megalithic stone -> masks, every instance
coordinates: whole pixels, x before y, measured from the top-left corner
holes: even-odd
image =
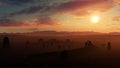
[[[3,40],[3,48],[10,48],[10,41],[8,37],[4,37]]]

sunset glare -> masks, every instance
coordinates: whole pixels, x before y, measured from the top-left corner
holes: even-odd
[[[94,16],[91,18],[91,22],[94,23],[98,23],[99,21],[99,16]]]

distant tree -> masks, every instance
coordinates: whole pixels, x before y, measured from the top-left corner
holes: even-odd
[[[10,41],[8,37],[4,37],[3,40],[3,48],[10,48]]]

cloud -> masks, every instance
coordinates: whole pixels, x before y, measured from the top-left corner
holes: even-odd
[[[10,4],[18,4],[16,5],[30,3],[32,4],[33,1],[35,2],[35,1],[39,3],[40,4],[34,5],[36,4],[28,6],[18,11],[13,12],[7,15],[6,17],[10,16],[11,17],[22,15],[29,16],[35,14],[37,14],[36,18],[33,18],[31,22],[33,23],[31,24],[35,26],[38,25],[36,26],[40,25],[38,26],[45,25],[56,25],[60,24],[58,23],[59,21],[55,19],[52,18],[52,15],[58,14],[62,14],[66,13],[70,14],[74,16],[79,16],[81,17],[89,15],[93,13],[95,12],[93,11],[105,12],[109,10],[115,6],[113,1],[111,0],[70,0],[65,2],[57,3],[52,3],[51,1],[47,0],[45,0],[46,2],[46,4],[43,4],[43,2],[44,0],[37,1],[37,0],[3,0],[1,1],[5,1]],[[8,20],[5,22],[9,21],[10,21],[10,22],[3,24],[0,25],[7,26],[11,26],[15,24],[16,25],[17,25],[19,21],[19,23],[22,21],[10,20]],[[60,0],[56,0],[58,1]],[[22,24],[20,24],[18,24],[20,25]],[[90,11],[92,12],[89,12]],[[11,23],[13,24],[10,24]]]
[[[39,29],[37,28],[30,28],[27,30],[32,31],[39,31]]]
[[[40,26],[50,26],[53,25],[51,26],[55,25],[59,25],[60,23],[59,24],[57,19],[54,19],[50,17],[38,17],[33,19],[32,20],[32,25],[33,25],[37,26],[35,25]]]
[[[8,14],[10,15],[8,16],[12,16],[24,14],[33,14],[43,9],[43,7],[41,6],[31,6],[31,7],[23,9],[23,10],[16,12]]]
[[[115,18],[114,16],[112,20],[115,21],[119,22],[120,20],[120,16],[116,16]]]
[[[113,0],[114,2],[119,3],[120,3],[120,0]]]
[[[70,15],[74,16],[76,18],[81,18],[91,15],[92,13],[88,11],[74,11],[76,12],[71,12]]]
[[[61,9],[62,12],[69,11],[73,11],[77,9],[81,9],[80,10],[85,8],[96,9],[106,9],[112,7],[113,5],[112,1],[108,0],[84,0],[86,1],[82,0],[74,0],[76,1],[72,1],[65,3],[61,4],[58,8],[59,12]]]
[[[0,6],[2,6],[7,5],[5,3],[1,2],[0,1]]]
[[[43,5],[39,4],[41,5],[35,5],[25,8],[24,9],[17,12],[11,13],[10,16],[15,16],[23,14],[27,15],[25,14],[33,14],[38,13],[39,15],[43,14],[41,15],[46,14],[53,15],[59,13],[71,13],[73,15],[74,12],[76,16],[76,14],[77,14],[81,15],[79,14],[83,15],[87,15],[86,14],[82,14],[83,12],[87,12],[85,13],[89,14],[88,10],[89,11],[93,11],[91,10],[96,11],[103,12],[107,11],[115,6],[113,2],[114,1],[108,0],[74,0],[66,2],[65,2],[58,4],[53,4],[52,2],[52,5],[45,5],[47,4]],[[76,12],[77,11],[79,12]]]
[[[0,2],[0,6],[1,5],[4,3]]]
[[[0,19],[0,27],[10,27],[23,26],[27,26],[28,25],[26,20],[24,20],[18,21],[13,19],[7,18],[5,19]]]
[[[59,24],[57,19],[54,19],[50,17],[37,17],[29,20],[17,20],[9,18],[0,19],[0,27],[29,27],[42,26],[53,26],[60,25],[60,22]]]
[[[75,0],[73,1],[72,1],[65,3],[62,4],[57,7],[56,11],[60,13],[67,13],[71,14],[75,16],[81,16],[79,17],[84,16],[85,16],[89,15],[93,13],[95,13],[95,11],[98,12],[105,12],[109,10],[115,6],[113,2],[114,1],[108,0]],[[89,12],[90,11],[92,12]]]
[[[12,5],[22,5],[27,3],[31,3],[35,1],[33,0],[0,0],[1,2],[6,3]]]

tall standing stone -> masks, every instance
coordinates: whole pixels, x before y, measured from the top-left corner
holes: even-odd
[[[10,48],[10,41],[8,37],[4,37],[3,40],[3,48]]]

